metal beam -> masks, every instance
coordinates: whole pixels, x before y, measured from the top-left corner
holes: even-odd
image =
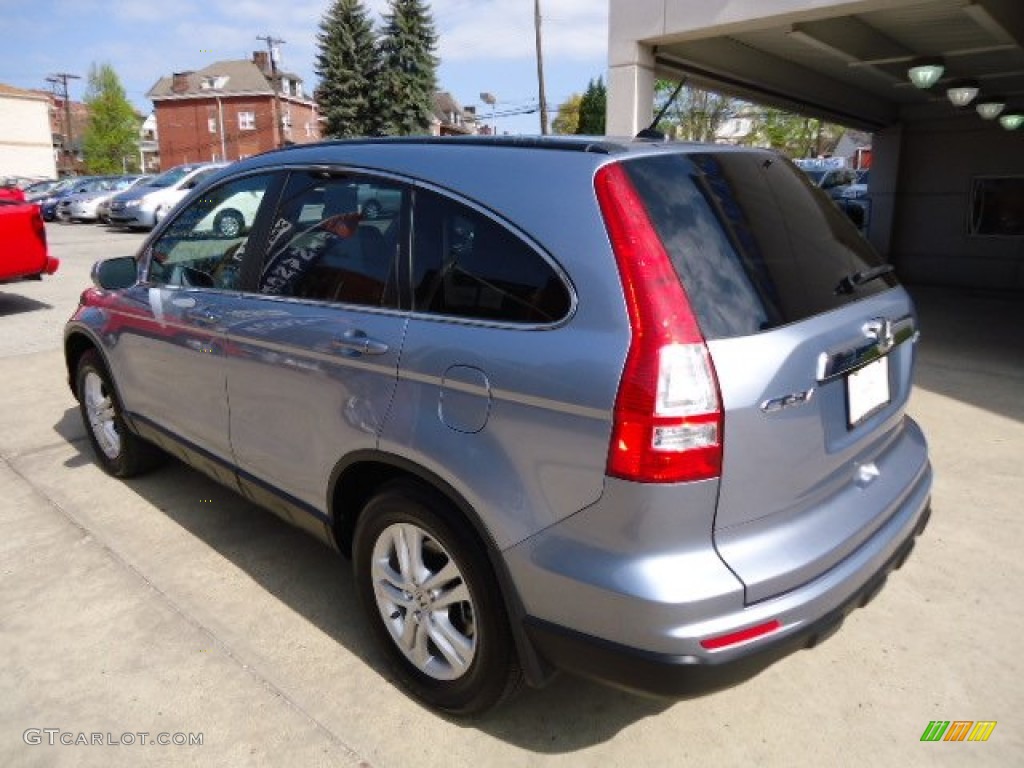
[[[731,38],[718,38],[656,48],[656,55],[660,63],[677,71],[686,71],[707,80],[722,83],[734,92],[742,90],[747,98],[767,100],[771,103],[785,102],[799,106],[805,113],[809,108],[841,118],[839,122],[862,127],[876,128],[889,124],[896,119],[896,110],[893,104],[868,92],[787,60],[741,43]]]

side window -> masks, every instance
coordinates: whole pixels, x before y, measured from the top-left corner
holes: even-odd
[[[413,283],[414,289],[414,307],[416,311],[509,323],[551,323],[563,319],[571,307],[570,293],[556,271],[531,247],[498,223],[481,213],[433,192],[418,191],[414,213]]]
[[[214,288],[230,290],[236,288],[245,244],[261,201],[273,177],[270,173],[242,178],[215,187],[180,211],[152,247],[152,256],[149,269],[149,281],[156,284]]]
[[[353,175],[333,176],[310,172],[292,172],[275,219],[259,284],[261,293],[377,307],[393,307],[397,303],[395,269],[405,192],[400,185]]]

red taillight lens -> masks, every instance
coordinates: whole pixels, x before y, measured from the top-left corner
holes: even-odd
[[[610,164],[597,171],[595,188],[619,270],[633,334],[615,404],[614,423],[607,466],[608,475],[640,482],[684,482],[718,477],[721,470],[722,413],[713,366],[690,303],[640,197],[621,165]]]
[[[716,650],[735,645],[772,633],[782,627],[780,620],[774,619],[765,623],[724,635],[705,639],[700,641],[701,646],[709,650]]]

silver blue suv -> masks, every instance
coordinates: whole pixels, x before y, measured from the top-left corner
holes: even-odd
[[[178,457],[351,556],[360,600],[403,685],[417,698],[450,714],[477,714],[497,704],[523,680],[539,687],[562,669],[635,690],[677,695],[733,684],[795,649],[814,645],[878,590],[890,571],[902,564],[928,517],[932,478],[925,438],[907,413],[917,336],[914,309],[893,274],[835,206],[789,162],[768,151],[645,141],[445,138],[340,142],[289,148],[239,162],[202,183],[153,233],[135,257],[100,261],[64,336],[68,374],[99,463],[122,478],[149,468],[166,453]],[[230,232],[215,224],[243,199],[256,213]]]

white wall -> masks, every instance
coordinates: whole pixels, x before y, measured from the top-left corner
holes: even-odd
[[[892,225],[888,251],[902,278],[906,281],[1016,290],[1024,290],[1024,237],[973,236],[967,233],[971,180],[977,176],[1024,176],[1024,131],[1007,132],[996,122],[983,121],[972,113],[961,117],[910,122],[903,125],[898,160],[898,177],[894,186]],[[872,198],[875,194],[874,162],[877,158],[877,143],[872,169]]]
[[[0,176],[56,177],[56,167],[49,118],[49,102],[41,99],[0,94]]]

